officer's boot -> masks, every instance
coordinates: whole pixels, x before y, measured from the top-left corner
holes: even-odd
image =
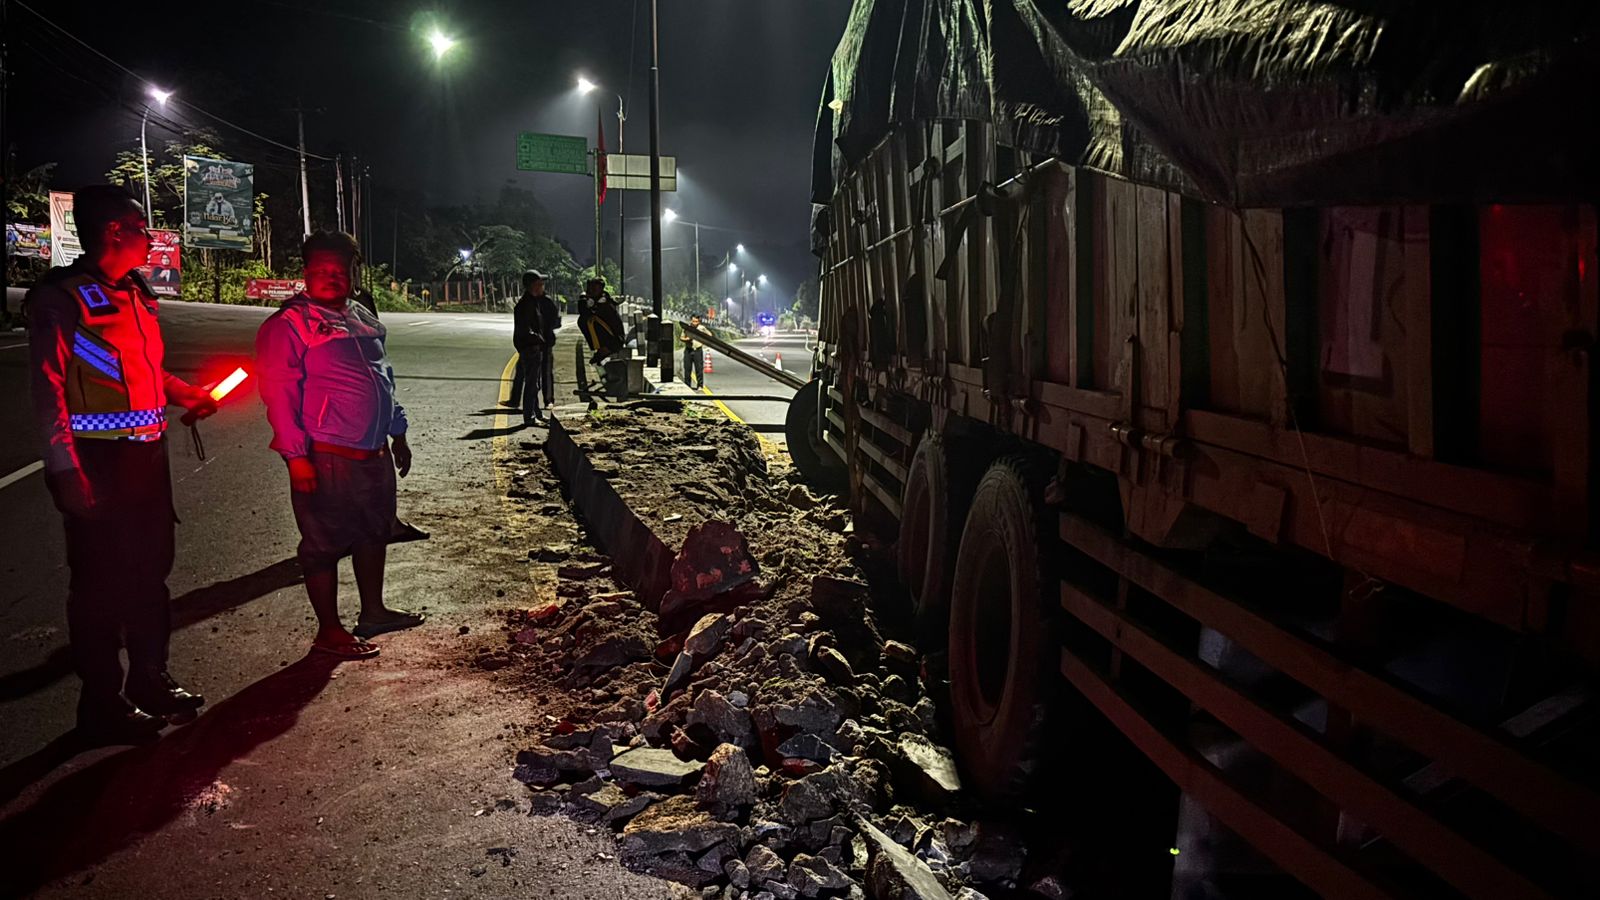
[[[163,670],[141,672],[137,670],[129,675],[125,693],[127,698],[143,710],[151,714],[171,719],[178,719],[192,716],[206,703],[203,696],[189,691],[177,683],[169,673]]]
[[[138,708],[117,695],[104,696],[99,693],[85,690],[79,701],[77,713],[77,736],[92,746],[104,746],[126,744],[145,744],[156,740],[166,722]]]

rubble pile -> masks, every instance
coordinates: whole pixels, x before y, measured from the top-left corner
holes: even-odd
[[[534,815],[561,815],[617,831],[620,859],[630,867],[700,889],[705,897],[757,900],[829,897],[969,900],[1013,889],[1022,873],[1023,845],[1006,827],[962,821],[961,783],[951,754],[939,742],[933,702],[924,694],[917,651],[882,634],[872,592],[857,561],[870,551],[839,504],[772,470],[752,432],[731,422],[640,404],[565,424],[594,466],[670,547],[683,547],[673,565],[672,587],[655,612],[609,581],[608,558],[570,548],[532,548],[529,556],[559,566],[554,600],[507,615],[507,648],[494,656],[575,699],[562,716],[549,715],[516,757],[514,776],[531,790]]]

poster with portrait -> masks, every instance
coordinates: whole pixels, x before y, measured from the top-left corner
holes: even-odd
[[[177,297],[181,295],[181,246],[179,233],[167,230],[151,230],[151,245],[146,265],[139,269],[156,294],[162,296]]]
[[[182,160],[185,172],[184,189],[184,228],[183,243],[191,248],[249,250],[253,247],[253,164],[186,156]]]

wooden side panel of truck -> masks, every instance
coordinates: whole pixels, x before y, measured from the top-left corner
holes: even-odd
[[[1596,553],[1593,348],[1600,301],[1595,204],[1229,209],[1000,146],[980,122],[932,122],[900,129],[842,180],[831,205],[822,273],[821,443],[847,464],[853,501],[898,523],[903,545],[926,557],[951,547],[968,570],[973,486],[996,465],[1031,466],[1033,507],[1052,533],[1040,534],[1054,671],[1196,806],[1294,879],[1326,896],[1594,896],[1600,850],[1593,705],[1588,694],[1600,655],[1600,556]],[[1020,652],[1016,633],[978,647],[959,620],[948,634],[966,656]],[[928,500],[919,448],[933,440],[946,496]],[[928,596],[917,600],[941,617],[951,607],[989,609],[1001,599]],[[980,675],[951,667],[952,691]]]

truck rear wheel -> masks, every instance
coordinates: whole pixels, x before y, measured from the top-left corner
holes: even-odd
[[[902,496],[902,507],[897,547],[897,566],[900,578],[908,593],[919,645],[927,652],[943,651],[949,622],[950,581],[959,540],[960,516],[965,507],[955,485],[951,449],[940,435],[930,432],[923,437],[913,454]]]
[[[949,658],[952,721],[959,758],[977,795],[991,802],[1018,801],[1032,779],[1054,696],[1059,652],[1052,626],[1050,581],[1045,575],[1042,542],[1040,489],[1025,459],[1010,456],[992,465],[977,486],[963,530],[952,580],[949,623]]]
[[[820,379],[813,379],[797,392],[791,400],[786,414],[785,433],[789,454],[796,467],[807,482],[820,489],[835,492],[841,490],[845,482],[845,471],[822,441],[820,423],[824,385]]]

